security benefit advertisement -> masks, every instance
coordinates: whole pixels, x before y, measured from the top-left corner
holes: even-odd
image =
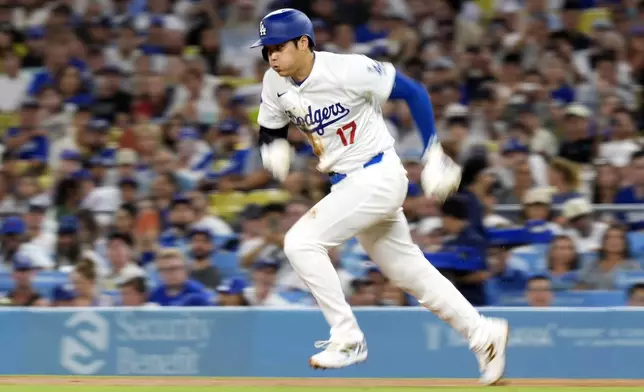
[[[205,359],[210,353],[215,322],[212,318],[200,317],[198,312],[105,312],[84,311],[68,314],[64,323],[64,332],[60,339],[59,360],[61,372],[82,375],[108,374],[129,375],[200,375],[207,364]]]

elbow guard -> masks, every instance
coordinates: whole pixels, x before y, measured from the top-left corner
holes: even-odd
[[[259,146],[266,144],[270,144],[273,141],[277,139],[286,139],[288,135],[288,125],[287,125],[279,129],[273,129],[267,128],[260,126],[258,142]]]

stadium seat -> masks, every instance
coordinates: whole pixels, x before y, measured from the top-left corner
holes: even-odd
[[[222,279],[226,279],[236,277],[240,275],[238,264],[239,259],[237,253],[221,251],[217,253],[214,258],[213,266],[218,270],[221,275]]]
[[[595,290],[585,290],[583,291],[564,291],[555,293],[553,304],[554,307],[601,307],[624,306],[626,298],[624,290],[611,290],[607,291]],[[506,294],[499,297],[496,306],[529,306],[524,295],[512,294]]]
[[[297,290],[291,289],[292,290],[287,290],[279,292],[280,297],[286,301],[292,304],[311,305],[309,304],[315,303],[313,298],[311,294],[307,292],[301,290]]]
[[[644,259],[644,232],[628,232],[628,238],[631,251],[633,257],[639,259]]]
[[[246,195],[241,192],[231,192],[229,193],[213,193],[210,197],[210,213],[219,216],[223,219],[228,221],[232,221],[238,213],[242,212],[246,203]]]
[[[636,283],[644,283],[644,271],[618,271],[615,275],[615,285],[617,289],[627,289]]]
[[[290,196],[288,192],[282,190],[274,189],[267,189],[263,190],[260,190],[249,192],[246,196],[245,204],[251,204],[266,205],[272,203],[283,203],[289,200]]]
[[[515,268],[522,269],[520,265],[524,265],[527,269],[526,273],[527,272],[533,273],[537,273],[541,272],[545,270],[545,255],[539,252],[514,252],[511,256],[511,263]]]
[[[51,292],[56,285],[67,282],[68,278],[67,274],[57,271],[41,271],[34,277],[33,282],[34,289],[44,296],[49,297]],[[0,273],[0,292],[6,292],[12,290],[15,284],[12,277],[11,273]]]

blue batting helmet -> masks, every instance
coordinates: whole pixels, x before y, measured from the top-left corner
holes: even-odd
[[[314,31],[312,22],[303,12],[289,8],[284,8],[272,12],[266,15],[260,23],[259,30],[259,39],[250,47],[252,48],[261,46],[278,45],[303,36],[308,36],[311,46],[315,45]],[[267,52],[263,50],[264,59],[267,60]]]

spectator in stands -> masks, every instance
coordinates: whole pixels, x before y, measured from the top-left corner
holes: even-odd
[[[521,214],[522,220],[527,228],[533,229],[540,228],[546,229],[555,232],[559,230],[558,226],[551,222],[554,214],[552,207],[552,195],[550,189],[546,188],[532,188],[524,195]]]
[[[207,197],[204,192],[194,191],[187,194],[191,201],[191,204],[195,214],[194,226],[203,227],[207,227],[214,236],[219,238],[231,236],[233,231],[229,224],[219,217],[213,214],[208,211],[209,207]]]
[[[80,70],[76,67],[72,65],[68,65],[61,70],[55,77],[54,85],[60,94],[63,100],[67,104],[72,104],[76,106],[91,104],[93,99],[91,95],[81,80]]]
[[[9,128],[4,135],[4,143],[5,147],[4,154],[11,155],[22,163],[26,167],[23,171],[28,171],[34,173],[42,173],[49,156],[49,141],[44,130],[39,127],[37,112],[39,108],[38,102],[29,98],[21,105],[19,126]]]
[[[523,292],[525,288],[528,276],[527,272],[528,268],[523,260],[516,256],[512,251],[517,245],[503,241],[489,244],[487,263],[488,263],[488,279],[486,285],[486,290],[488,298],[497,303],[501,296],[508,295],[514,296]]]
[[[134,244],[132,236],[126,233],[111,232],[107,238],[107,259],[109,262],[105,276],[101,280],[101,285],[103,289],[109,290],[113,290],[117,288],[118,282],[122,281],[125,277],[139,274],[143,275],[143,271],[135,262],[133,258],[133,248]]]
[[[10,304],[12,306],[49,306],[49,301],[41,296],[33,286],[32,280],[39,269],[27,255],[17,254],[12,260],[13,270],[12,276],[15,286],[1,302]]]
[[[96,100],[94,104],[94,114],[97,118],[101,118],[119,126],[123,127],[127,125],[132,98],[131,94],[122,89],[122,71],[117,65],[107,65],[97,72],[96,85]]]
[[[574,242],[570,237],[563,235],[559,235],[554,239],[550,245],[550,249],[547,256],[546,266],[550,279],[550,286],[555,290],[566,290],[576,287],[579,281],[579,268],[581,268],[581,261]]]
[[[644,306],[644,283],[640,282],[633,285],[628,289],[628,306],[636,306],[640,307]]]
[[[168,217],[168,228],[161,233],[160,240],[163,246],[170,247],[177,247],[181,249],[186,253],[189,246],[189,236],[190,226],[195,222],[195,214],[190,199],[184,195],[176,195],[172,200],[169,206]]]
[[[56,307],[70,307],[74,305],[74,299],[75,297],[73,283],[64,283],[56,285],[52,291],[51,302],[51,306]]]
[[[135,205],[130,203],[123,203],[118,209],[115,214],[114,218],[113,227],[113,231],[117,233],[121,233],[129,235],[134,237],[134,230],[136,218],[138,212]]]
[[[602,239],[608,227],[607,223],[594,221],[592,213],[592,207],[586,199],[582,197],[571,199],[564,203],[562,215],[565,220],[562,234],[569,236],[574,242],[579,253],[584,253],[597,251],[601,246]]]
[[[226,280],[216,288],[219,295],[217,305],[220,306],[248,306],[250,305],[245,296],[244,291],[246,287],[245,281],[240,278],[232,278]]]
[[[583,196],[578,191],[581,185],[578,167],[572,162],[562,158],[555,158],[550,161],[549,170],[549,184],[556,189],[552,197],[553,204],[557,205],[562,204],[571,199]]]
[[[189,279],[188,268],[181,250],[174,248],[167,248],[160,251],[157,257],[156,264],[156,268],[160,275],[161,284],[157,288],[153,290],[150,296],[150,301],[161,306],[206,306],[211,305],[211,296],[203,285],[193,280]]]
[[[493,192],[493,188],[490,188],[488,194],[484,196],[483,200],[484,210],[484,218],[483,222],[485,228],[496,228],[509,227],[514,225],[512,221],[504,216],[495,212],[495,208],[497,205],[497,199]]]
[[[107,244],[105,238],[101,237],[100,229],[93,213],[88,210],[82,209],[75,214],[78,219],[78,237],[80,245],[83,250],[94,250],[105,257],[107,252],[106,248]]]
[[[593,194],[593,204],[611,204],[615,202],[622,180],[622,171],[619,170],[606,159],[601,159],[595,161],[594,165],[596,169],[596,176],[594,181]]]
[[[488,158],[485,153],[476,153],[465,162],[462,169],[463,171],[461,183],[458,194],[463,196],[467,204],[466,210],[471,229],[475,230],[480,237],[487,238],[486,230],[483,222],[485,210],[483,201],[490,191],[496,179],[489,167]]]
[[[221,275],[215,266],[216,260],[214,238],[209,228],[200,226],[196,226],[189,232],[190,246],[190,278],[200,283],[206,287],[214,290],[220,283],[221,279]]]
[[[140,276],[127,279],[119,284],[120,298],[121,298],[120,305],[128,307],[139,307],[148,304],[148,294],[149,296],[148,287],[145,277]]]
[[[119,191],[119,198],[122,203],[128,203],[133,204],[137,201],[139,190],[139,185],[138,181],[134,178],[130,177],[124,177],[118,180],[117,186]]]
[[[53,205],[57,219],[63,216],[73,215],[78,212],[78,205],[80,201],[81,194],[80,193],[80,183],[77,177],[83,172],[80,170],[70,176],[70,177],[61,179],[56,186],[53,198]]]
[[[155,208],[160,212],[161,222],[161,228],[166,229],[170,226],[169,217],[169,211],[173,200],[180,190],[177,178],[170,172],[158,172],[158,175],[154,179],[151,185],[150,194],[153,195],[153,200],[155,204]],[[160,152],[159,155],[165,155],[165,152]]]
[[[278,264],[274,262],[265,262],[260,260],[254,264],[251,274],[251,285],[244,288],[244,297],[250,306],[287,306],[289,303],[279,295],[277,285],[277,272],[279,268]]]
[[[552,306],[554,298],[551,280],[545,276],[534,276],[528,280],[525,293],[528,305],[532,307],[548,307]]]
[[[589,120],[592,114],[586,106],[579,104],[571,104],[566,109],[564,123],[565,134],[564,139],[560,146],[559,154],[561,158],[580,164],[590,164],[595,155],[596,145],[595,137],[591,135],[589,127],[590,127]]]
[[[630,259],[631,254],[625,230],[619,226],[612,226],[605,231],[602,239],[597,261],[586,266],[580,273],[580,287],[584,289],[603,290],[610,290],[615,289],[615,278],[617,273],[621,271],[640,271],[641,267],[638,263]]]
[[[73,306],[79,307],[98,306],[108,306],[112,304],[108,299],[101,295],[100,288],[97,283],[98,277],[98,268],[95,261],[87,257],[83,256],[80,261],[76,264],[70,278],[74,288],[74,295]]]
[[[474,226],[468,210],[468,199],[464,196],[459,194],[450,198],[441,206],[442,216],[442,224],[446,234],[453,237],[444,242],[441,251],[456,254],[455,258],[444,265],[437,267],[441,273],[450,279],[464,296],[475,306],[481,306],[486,305],[485,282],[490,274],[486,271],[485,256],[487,248],[487,241]]]
[[[262,208],[258,206],[249,206],[246,211],[246,221],[252,221],[245,224],[248,230],[252,230],[252,237],[241,243],[239,252],[241,268],[250,268],[258,259],[276,261],[280,266],[287,260],[282,250],[285,231],[280,223],[284,213],[284,205],[280,204],[270,204]]]
[[[640,150],[632,155],[630,162],[628,173],[628,181],[630,185],[619,190],[614,201],[617,204],[639,204],[644,203],[644,150]],[[638,231],[644,229],[644,213],[636,210],[635,211],[621,212],[617,214],[618,219],[623,223],[628,225],[631,230]]]
[[[514,163],[509,167],[511,187],[506,189],[504,193],[499,198],[499,204],[519,204],[520,200],[524,197],[527,191],[536,185],[533,174],[529,164],[526,160],[521,160]]]
[[[63,271],[68,270],[76,264],[81,255],[82,247],[78,235],[78,219],[74,216],[64,216],[60,221],[57,233],[57,241],[55,245],[55,265],[54,269]]]
[[[9,182],[6,173],[0,173],[0,214],[6,216],[10,214],[14,214],[16,212],[16,208],[17,203],[14,196],[11,191],[9,187]]]
[[[612,165],[620,168],[626,166],[630,162],[632,154],[640,150],[642,147],[641,143],[636,139],[637,135],[637,128],[636,121],[631,111],[624,107],[619,107],[612,111],[612,117],[610,120],[611,131],[610,140],[601,144],[599,147],[598,157],[608,160]]]
[[[409,297],[403,290],[398,287],[394,285],[387,279],[384,286],[380,300],[380,306],[409,306]]]
[[[355,279],[350,283],[353,290],[352,294],[349,296],[348,301],[350,305],[355,307],[362,306],[374,306],[378,305],[380,299],[377,294],[377,290],[374,282],[367,277],[362,277]]]
[[[30,243],[41,248],[46,254],[53,254],[56,241],[55,228],[54,229],[55,223],[46,218],[47,207],[47,203],[35,201],[30,201],[27,212],[24,216],[26,227]]]
[[[366,277],[374,283],[376,295],[380,301],[383,292],[385,286],[386,278],[380,269],[376,264],[372,262],[368,262],[365,267],[363,264],[364,273]]]
[[[5,218],[0,229],[1,242],[0,253],[0,257],[2,268],[7,271],[11,271],[12,269],[11,263],[25,239],[25,235],[26,229],[24,221],[19,217],[12,216]]]

